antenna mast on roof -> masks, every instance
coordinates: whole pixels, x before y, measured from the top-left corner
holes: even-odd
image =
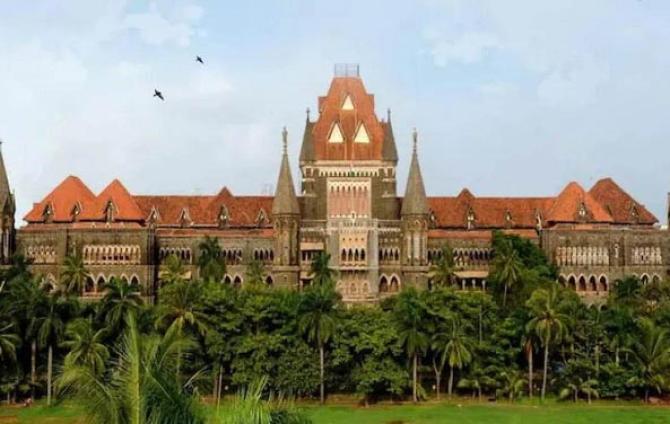
[[[351,77],[360,78],[360,72],[359,64],[351,63],[339,63],[334,65],[334,77]]]

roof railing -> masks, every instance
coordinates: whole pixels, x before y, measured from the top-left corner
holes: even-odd
[[[334,77],[353,77],[360,78],[360,69],[359,64],[349,63],[339,63],[334,65]]]

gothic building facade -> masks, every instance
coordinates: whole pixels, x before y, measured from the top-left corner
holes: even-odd
[[[159,284],[162,266],[169,255],[177,255],[188,268],[187,277],[197,278],[198,246],[205,236],[217,237],[228,267],[222,283],[244,285],[246,267],[252,260],[265,263],[267,284],[299,289],[310,282],[311,260],[320,252],[328,252],[338,277],[337,287],[346,302],[372,303],[407,286],[428,287],[430,263],[440,257],[444,244],[451,245],[462,290],[485,289],[493,253],[490,245],[494,229],[534,240],[560,269],[560,283],[591,299],[605,297],[616,279],[633,273],[646,282],[669,276],[670,237],[668,231],[659,227],[655,217],[608,177],[586,190],[572,181],[558,195],[543,197],[477,197],[465,188],[455,197],[427,197],[420,167],[416,131],[404,195],[397,192],[396,168],[399,160],[390,114],[380,120],[376,114],[373,94],[367,93],[356,67],[338,70],[326,95],[318,98],[318,117],[306,120],[300,155],[300,194],[296,193],[286,149],[287,133],[283,131],[283,148],[275,196],[237,196],[225,187],[214,195],[133,195],[116,179],[97,195],[78,178],[70,175],[24,216],[26,224],[14,233],[14,203],[3,164],[0,170],[0,260],[6,263],[14,252],[25,255],[47,284],[56,286],[65,256],[81,255],[90,273],[83,295],[94,298],[102,294],[104,284],[115,276],[140,286],[144,296],[152,297]]]

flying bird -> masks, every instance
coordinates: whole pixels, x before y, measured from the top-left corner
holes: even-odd
[[[155,91],[153,97],[157,97],[163,101],[165,100],[161,92],[156,89],[153,91]]]
[[[202,64],[204,64],[204,63],[203,59],[199,56],[196,56],[196,61]]]

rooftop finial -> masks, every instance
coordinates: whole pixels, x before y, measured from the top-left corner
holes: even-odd
[[[391,120],[391,109],[389,108],[387,108],[387,122],[390,122]]]
[[[282,132],[283,154],[287,154],[287,142],[288,134],[286,126],[284,126]]]
[[[310,119],[310,109],[308,106],[306,109],[306,118],[308,122]]]
[[[413,128],[412,136],[413,142],[413,152],[415,153],[417,152],[418,134],[417,129],[415,128]]]

